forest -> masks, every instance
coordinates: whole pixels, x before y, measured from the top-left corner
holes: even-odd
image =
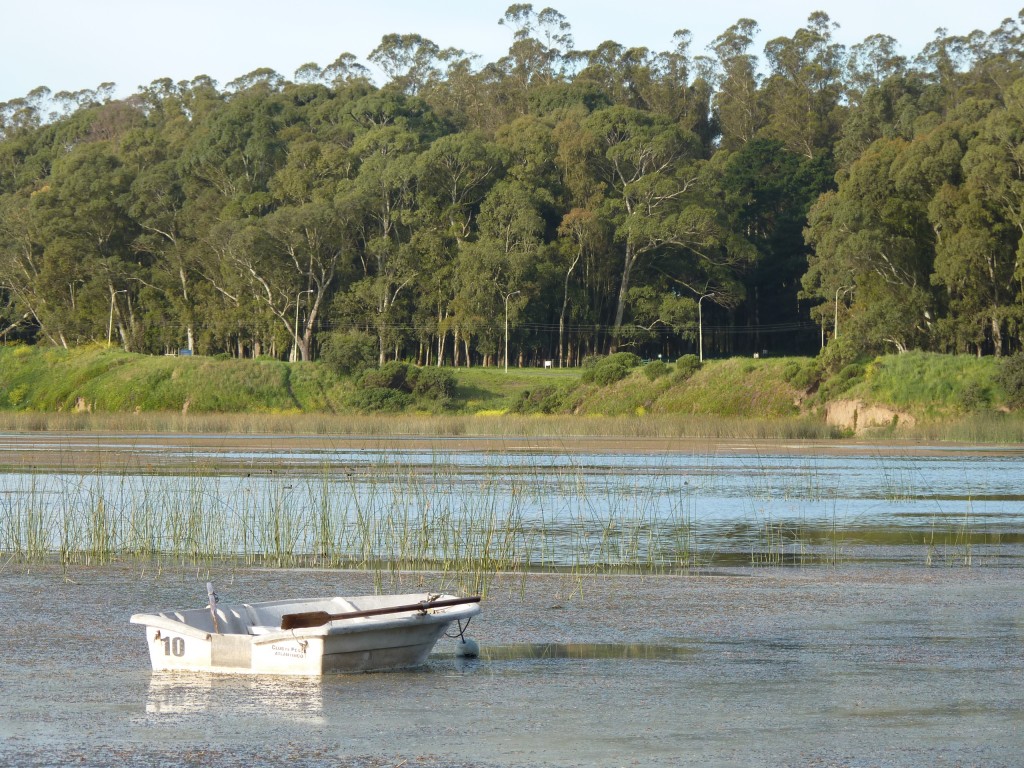
[[[509,34],[508,54],[493,63],[414,34],[387,34],[366,59],[387,77],[380,86],[351,52],[326,65],[306,63],[289,77],[261,68],[222,85],[203,75],[188,81],[157,80],[126,98],[113,98],[114,83],[75,93],[42,87],[0,106],[0,327],[4,340],[64,347],[103,342],[146,354],[180,353],[329,361],[343,371],[361,362],[401,360],[424,365],[576,366],[589,356],[628,351],[647,359],[740,355],[826,355],[836,361],[907,350],[1001,356],[1021,351],[1024,321],[1024,10],[992,31],[954,35],[942,28],[916,56],[901,55],[897,39],[876,34],[849,48],[836,42],[837,23],[817,11],[794,33],[754,50],[757,21],[740,19],[699,52],[685,28],[675,33],[671,50],[655,51],[606,41],[592,51],[575,49],[570,21],[554,9],[516,3],[497,21]]]

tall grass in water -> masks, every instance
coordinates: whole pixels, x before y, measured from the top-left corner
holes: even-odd
[[[457,466],[458,458],[439,456],[426,468],[392,464],[384,454],[375,464],[339,470],[328,468],[312,476],[281,474],[217,475],[198,467],[181,476],[122,473],[71,473],[6,475],[7,489],[0,497],[0,551],[30,562],[58,555],[65,565],[105,563],[117,558],[156,562],[160,567],[228,563],[282,567],[340,567],[373,570],[380,583],[399,580],[409,571],[438,571],[449,582],[469,591],[485,592],[493,575],[557,570],[581,578],[611,572],[674,572],[706,564],[691,494],[610,478],[596,484],[572,467],[556,469],[526,464],[511,470],[499,456],[490,467],[465,469]]]
[[[970,498],[968,499],[966,508],[962,516],[933,517],[930,528],[924,538],[926,553],[925,561],[927,565],[943,565],[952,566],[959,565],[967,567],[974,565],[975,547],[980,544],[997,547],[1001,544],[1001,536],[976,529],[976,521]]]
[[[254,469],[249,473],[219,474],[198,462],[184,475],[144,475],[137,471],[6,475],[0,496],[0,552],[28,563],[57,555],[65,566],[131,558],[170,567],[219,563],[281,567],[356,568],[372,571],[379,586],[396,583],[412,572],[439,572],[447,585],[483,593],[496,573],[519,575],[540,571],[565,573],[582,588],[588,578],[614,573],[677,573],[717,564],[765,566],[837,564],[850,533],[838,525],[835,498],[831,515],[783,510],[791,501],[827,504],[832,493],[826,473],[812,464],[806,470],[780,474],[772,462],[761,460],[753,467],[729,465],[749,480],[750,512],[726,523],[702,521],[702,505],[719,496],[721,475],[712,467],[694,473],[702,480],[691,485],[678,472],[659,469],[654,458],[642,467],[643,477],[628,468],[579,468],[571,454],[551,463],[514,454],[487,455],[466,466],[460,454],[438,455],[417,465],[405,464],[382,452],[371,464],[328,466],[309,475]],[[965,565],[972,565],[977,534],[968,515],[959,531],[933,531],[933,560],[941,546],[961,548]],[[921,542],[921,527],[908,532]]]

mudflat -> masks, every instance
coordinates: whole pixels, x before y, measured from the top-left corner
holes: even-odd
[[[240,452],[263,457],[264,462],[296,453],[319,453],[329,463],[331,454],[358,451],[385,451],[426,452],[440,454],[466,452],[491,453],[620,454],[659,454],[672,453],[717,456],[756,455],[898,455],[902,456],[953,455],[1021,455],[1024,445],[979,445],[898,440],[871,441],[823,440],[732,439],[691,437],[573,436],[481,436],[429,437],[418,435],[353,435],[219,434],[37,432],[0,434],[0,469],[32,470],[117,468],[129,464],[167,468],[188,466],[200,458],[207,465],[221,464]]]

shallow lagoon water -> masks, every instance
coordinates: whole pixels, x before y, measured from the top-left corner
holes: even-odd
[[[384,560],[394,554],[376,541],[381,530],[414,529],[418,519],[457,525],[460,519],[506,535],[520,562],[534,567],[629,566],[630,560],[661,568],[762,559],[900,559],[915,563],[931,558],[1020,560],[1024,553],[1024,449],[1017,447],[839,445],[792,447],[752,442],[650,452],[621,449],[558,450],[511,439],[485,449],[462,437],[459,450],[444,450],[449,442],[437,439],[428,450],[393,438],[386,447],[337,445],[321,438],[188,438],[75,436],[38,441],[11,434],[0,441],[0,517],[25,517],[18,525],[0,525],[0,550],[18,548],[3,538],[11,530],[30,531],[28,517],[58,510],[57,518],[41,524],[56,550],[61,532],[88,529],[99,498],[112,521],[125,520],[124,528],[147,528],[143,544],[169,547],[183,517],[201,514],[221,553],[247,555],[266,547],[259,534],[273,525],[286,527],[288,549],[297,553],[317,551],[324,528],[331,529],[344,551],[346,531],[360,534],[347,551]],[[424,556],[440,557],[433,543],[423,544]],[[83,456],[91,457],[85,467],[75,463]],[[3,461],[22,456],[20,466]]]
[[[100,489],[113,514],[128,515],[140,499],[201,501],[204,514],[236,515],[240,499],[267,498],[284,510],[301,510],[319,493],[340,499],[339,510],[371,497],[382,508],[476,510],[489,505],[565,538],[557,557],[578,557],[581,527],[607,531],[609,520],[647,531],[692,527],[709,562],[683,574],[596,576],[596,569],[496,577],[469,632],[483,646],[479,660],[456,659],[452,640],[442,640],[427,666],[416,671],[306,679],[151,674],[142,629],[127,623],[132,612],[203,606],[207,578],[229,602],[375,591],[379,572],[245,568],[218,557],[187,565],[175,557],[63,569],[7,556],[0,560],[0,765],[447,766],[1019,766],[1024,739],[1024,592],[1021,588],[1024,452],[1017,450],[872,450],[791,453],[768,450],[645,452],[310,450],[300,444],[167,454],[157,437],[130,441],[85,469],[63,466],[52,457],[96,450],[95,439],[40,444],[41,465],[0,472],[0,515],[12,519],[22,498],[86,510]],[[844,533],[841,556],[827,561],[778,558],[769,567],[753,556],[767,521],[797,529],[832,525]],[[431,573],[406,573],[384,587],[402,591],[439,587],[444,579]],[[877,528],[910,531],[897,545],[868,537]],[[944,544],[937,550],[924,540],[937,529]]]
[[[279,596],[372,591],[372,579],[365,573],[303,570],[147,571],[138,564],[76,569],[67,583],[58,568],[6,566],[0,576],[0,608],[6,620],[0,657],[0,764],[15,766],[81,765],[642,766],[1019,766],[1024,720],[1024,598],[1015,569],[892,567],[739,569],[687,576],[573,578],[547,574],[494,586],[469,632],[483,647],[479,660],[457,659],[452,640],[442,639],[426,667],[414,671],[305,679],[150,673],[142,630],[127,621],[133,611],[202,605],[208,576],[224,600],[261,600]],[[405,576],[418,585],[428,574]]]

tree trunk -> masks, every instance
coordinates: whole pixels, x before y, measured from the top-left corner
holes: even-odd
[[[627,238],[624,261],[613,328],[613,336],[610,349],[612,353],[616,352],[620,336],[620,331],[624,315],[624,309],[627,301],[631,272],[636,260],[634,245],[631,238]]]
[[[447,333],[442,328],[443,313],[440,305],[438,308],[438,331],[437,354],[437,366],[442,367],[445,351]]]
[[[1003,345],[1001,326],[1001,324],[998,317],[994,315],[991,319],[991,328],[994,351],[994,356],[999,359],[1002,355]]]

